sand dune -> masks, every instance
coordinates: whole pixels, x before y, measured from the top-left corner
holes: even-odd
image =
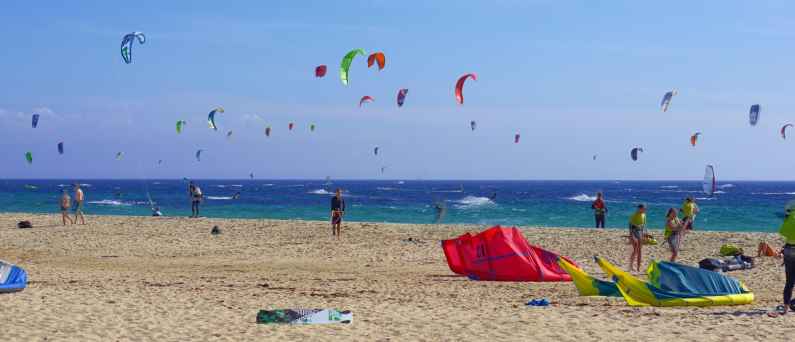
[[[715,308],[631,308],[621,300],[577,297],[572,283],[516,283],[476,282],[453,276],[447,267],[438,240],[485,228],[471,226],[346,223],[342,239],[332,239],[326,222],[128,217],[90,217],[89,225],[61,227],[57,216],[5,214],[0,215],[0,258],[17,264],[29,271],[30,287],[21,293],[0,295],[0,318],[6,340],[239,340],[362,340],[366,341],[403,340],[638,341],[668,341],[791,340],[793,316],[771,319],[763,313],[779,303],[784,279],[783,268],[772,258],[759,260],[757,269],[732,273],[754,290],[757,299],[753,305]],[[522,228],[529,241],[572,257],[593,274],[602,274],[590,258],[598,254],[625,267],[628,250],[620,230]],[[255,324],[256,311],[267,308],[340,308],[354,311],[353,325],[303,326],[269,326]],[[681,259],[690,265],[705,257],[715,256],[721,243],[734,243],[752,252],[762,238],[778,247],[779,239],[773,234],[698,232],[688,235]],[[529,299],[547,297],[553,304],[547,308],[529,308],[524,305]],[[646,247],[645,259],[668,257],[665,247]],[[21,219],[30,219],[37,228],[24,230],[12,228]],[[214,237],[208,233],[213,225],[221,226],[222,234]]]

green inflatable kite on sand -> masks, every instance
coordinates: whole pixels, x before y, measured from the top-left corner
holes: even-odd
[[[335,309],[280,309],[278,310],[260,310],[257,315],[257,323],[264,324],[311,324],[352,323],[352,315],[351,311],[342,311]]]

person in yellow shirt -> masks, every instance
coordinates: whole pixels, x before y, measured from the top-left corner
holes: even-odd
[[[697,214],[698,214],[700,210],[692,197],[687,197],[682,205],[681,210],[683,218],[683,222],[686,230],[693,230],[693,223]]]
[[[634,214],[630,216],[629,223],[629,239],[633,249],[630,256],[629,269],[632,270],[633,261],[637,261],[637,266],[636,270],[640,272],[641,265],[642,251],[641,252],[643,238],[646,222],[646,209],[644,204],[639,204]]]
[[[679,252],[681,235],[684,229],[684,224],[678,217],[677,210],[674,208],[670,208],[666,215],[666,223],[664,233],[664,237],[668,244],[671,252],[670,262],[675,262]]]
[[[780,228],[779,233],[785,240],[785,244],[782,251],[786,277],[786,281],[783,293],[783,307],[779,307],[779,311],[778,314],[786,314],[790,308],[793,289],[795,286],[795,210],[790,207],[787,211],[787,215]]]

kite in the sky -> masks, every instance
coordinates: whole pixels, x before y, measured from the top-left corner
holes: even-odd
[[[783,139],[786,139],[786,129],[789,127],[793,127],[793,124],[789,123],[781,127],[780,132],[781,135]]]
[[[133,44],[136,39],[138,40],[139,44],[144,44],[146,40],[145,35],[141,32],[134,32],[124,36],[121,45],[121,54],[125,63],[129,65],[132,61],[132,48]]]
[[[520,135],[518,132],[516,135],[515,133],[514,139],[514,143],[519,143],[520,139]]]
[[[593,160],[595,161],[597,159],[597,155],[595,153],[592,157]]]
[[[294,123],[290,122],[288,125],[288,130],[292,131],[294,127]]]
[[[160,165],[163,163],[163,160],[158,160],[157,164]]]
[[[464,102],[463,91],[463,87],[465,82],[468,78],[472,78],[473,80],[477,81],[477,75],[473,73],[469,73],[462,76],[457,80],[455,88],[455,95],[456,99],[459,104],[463,104]]]
[[[310,127],[310,132],[314,132],[315,128],[316,128],[315,124],[310,124],[309,129]]]
[[[32,153],[30,152],[26,152],[25,157],[28,164],[32,164],[33,160]]]
[[[643,148],[637,147],[636,147],[631,150],[630,154],[633,161],[637,161],[639,152],[644,152]]]
[[[381,52],[376,52],[368,56],[368,62],[367,60],[368,68],[372,66],[375,63],[377,63],[379,71],[383,69],[385,65],[385,55]]]
[[[377,146],[375,147],[374,148],[374,155],[376,155],[376,157],[379,153],[379,147]]]
[[[226,134],[226,138],[228,139],[232,139],[231,138],[233,134],[233,131],[231,130]]]
[[[365,102],[369,103],[374,101],[374,98],[366,95],[367,96],[363,96],[360,100],[359,105],[360,108]]]
[[[662,100],[660,105],[663,112],[667,111],[670,105],[673,96],[677,95],[678,94],[677,90],[673,90],[665,93]]]
[[[122,152],[117,152],[116,156],[116,160],[121,160],[123,157],[124,153]]]
[[[57,145],[57,147],[58,153],[62,155],[64,152],[64,144],[63,142],[59,142]]]
[[[760,106],[759,104],[755,104],[750,107],[749,114],[749,121],[752,126],[756,125],[759,119],[760,113]]]
[[[40,116],[39,114],[33,114],[32,117],[32,128],[36,128],[38,124]]]
[[[386,166],[383,166],[380,168],[381,174],[385,174],[384,173],[386,169]]]
[[[699,136],[700,138],[701,132],[696,132],[691,136],[690,141],[691,145],[694,147],[696,146]]]
[[[271,127],[269,126],[268,125],[265,129],[265,133],[266,137],[270,137],[271,131]]]
[[[315,68],[315,77],[320,78],[324,77],[326,74],[327,70],[327,66],[325,65],[320,65]]]
[[[181,120],[176,122],[176,131],[179,135],[182,132],[183,128],[183,127],[187,122],[183,120]]]
[[[210,128],[217,131],[217,127],[215,121],[215,117],[216,113],[224,113],[224,109],[222,107],[218,107],[214,109],[209,112],[208,117],[208,123]]]
[[[470,123],[470,127],[473,132],[476,129],[477,125],[476,121],[472,120]]]
[[[358,55],[365,56],[366,52],[362,49],[355,49],[348,52],[343,58],[340,65],[340,78],[343,85],[348,85],[349,79],[348,80],[349,73],[349,69],[354,58]]]
[[[397,103],[398,107],[402,107],[404,103],[406,97],[408,93],[408,89],[402,88],[404,89],[399,89],[397,96]]]
[[[198,149],[195,154],[195,156],[196,160],[200,162],[201,160],[201,155],[204,150],[202,149]]]
[[[249,176],[251,180],[252,179],[253,181],[254,177],[254,173],[252,171]]]

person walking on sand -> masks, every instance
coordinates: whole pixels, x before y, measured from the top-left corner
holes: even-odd
[[[63,226],[67,226],[67,220],[71,224],[75,223],[73,222],[69,215],[69,209],[71,206],[71,198],[68,193],[66,189],[62,190],[62,195],[60,199],[60,206],[62,217]]]
[[[678,214],[676,208],[670,208],[666,215],[666,223],[664,233],[664,237],[668,244],[671,252],[670,262],[675,262],[680,248],[680,240],[682,232],[684,229],[684,223],[678,218]]]
[[[74,219],[74,223],[77,223],[79,217],[80,219],[80,224],[85,225],[85,219],[83,213],[83,208],[85,196],[83,191],[81,188],[79,183],[75,183],[75,191],[74,196],[75,204],[74,211],[75,215]]]
[[[637,261],[637,272],[640,272],[641,265],[643,238],[646,222],[646,209],[644,204],[639,204],[634,214],[630,216],[629,225],[629,239],[632,246],[632,251],[630,258],[629,269],[632,270],[633,261]]]
[[[597,197],[592,203],[592,208],[594,211],[596,228],[605,228],[605,219],[607,208],[603,199],[603,195],[601,192],[597,192]]]
[[[776,312],[769,313],[770,317],[786,314],[790,308],[793,289],[795,286],[795,210],[791,209],[786,210],[787,215],[780,228],[779,233],[785,240],[785,244],[781,251],[783,258],[783,264],[785,268],[785,284],[783,294],[783,305],[778,307]]]
[[[341,231],[341,225],[345,210],[345,202],[342,196],[342,191],[340,188],[336,188],[335,196],[331,199],[331,214],[332,235],[339,238]]]
[[[686,230],[692,230],[694,221],[696,217],[700,210],[692,197],[687,197],[682,205],[681,211],[683,216],[683,221]]]
[[[201,189],[191,180],[188,187],[188,192],[191,199],[191,203],[192,213],[191,218],[199,218],[199,207],[202,200],[203,195]]]

